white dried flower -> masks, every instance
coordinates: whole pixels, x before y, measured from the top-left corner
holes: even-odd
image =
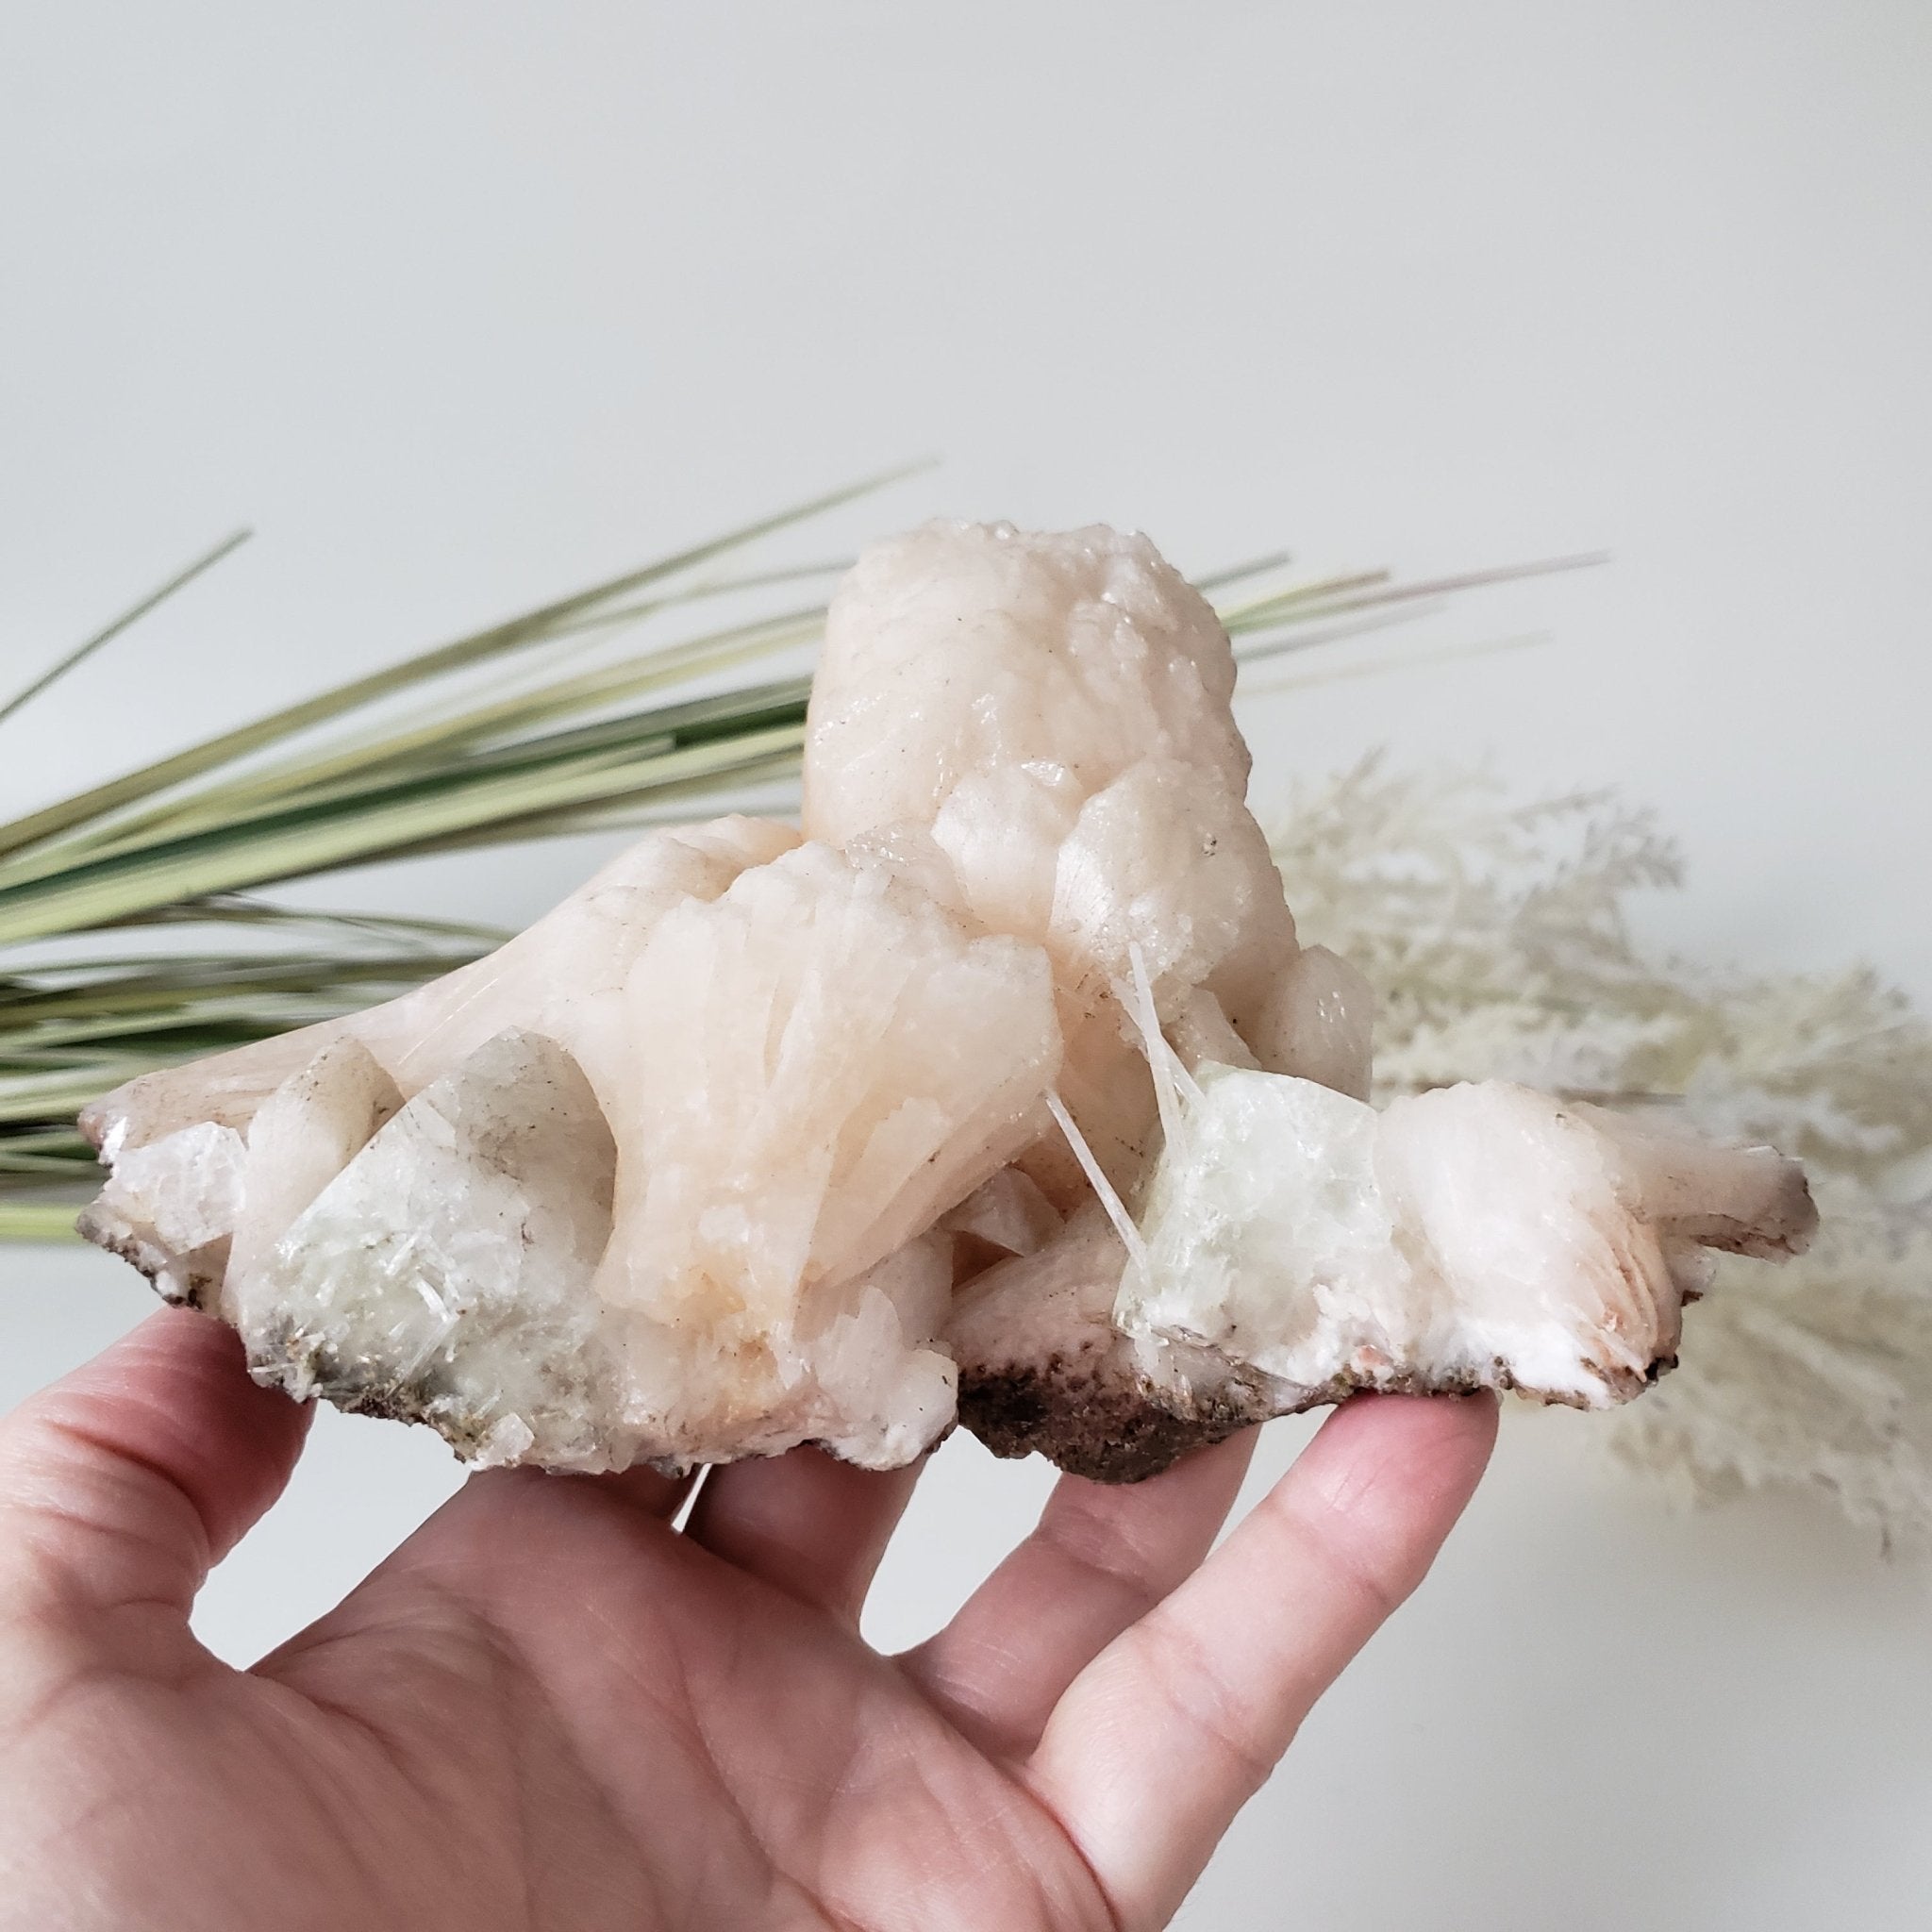
[[[1520,1080],[1676,1121],[1721,1141],[1766,1141],[1806,1160],[1818,1192],[1824,1226],[1810,1253],[1781,1269],[1726,1257],[1677,1373],[1607,1423],[1605,1437],[1624,1459],[1699,1499],[1769,1483],[1813,1489],[1891,1544],[1932,1544],[1932,1027],[1866,968],[1822,975],[1726,974],[1646,957],[1630,940],[1624,910],[1633,891],[1679,883],[1679,861],[1647,817],[1599,793],[1511,809],[1495,784],[1474,774],[1402,774],[1373,759],[1296,795],[1274,849],[1305,934],[1348,954],[1380,992],[1376,1080],[1384,1097],[1477,1077]]]

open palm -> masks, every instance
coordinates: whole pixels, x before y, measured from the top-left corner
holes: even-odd
[[[479,1474],[332,1612],[247,1673],[215,1660],[189,1632],[188,1610],[208,1569],[275,1498],[300,1451],[303,1411],[247,1382],[233,1336],[197,1316],[169,1311],[14,1414],[0,1438],[0,1924],[52,1928],[417,1928],[417,1932],[681,1927],[1114,1928],[1162,1924],[1317,1696],[1424,1571],[1480,1474],[1494,1428],[1491,1403],[1361,1399],[1332,1418],[1286,1478],[1209,1558],[1249,1446],[1229,1441],[1129,1491],[1062,1479],[1040,1524],[935,1640],[895,1658],[858,1637],[858,1608],[914,1478],[859,1473],[809,1451],[709,1473],[680,1530],[673,1525],[689,1488],[642,1472],[600,1478]]]

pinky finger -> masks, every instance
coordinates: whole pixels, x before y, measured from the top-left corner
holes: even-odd
[[[1027,1771],[1028,1781],[1082,1850],[1124,1928],[1165,1924],[1238,1810],[1268,1776],[1317,1698],[1420,1581],[1479,1480],[1495,1435],[1494,1401],[1360,1397],[1332,1416],[1288,1474],[1199,1572],[1095,1658],[1060,1699]]]

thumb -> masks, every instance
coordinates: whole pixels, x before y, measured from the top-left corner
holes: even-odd
[[[144,1604],[185,1618],[207,1574],[280,1494],[294,1466],[308,1427],[308,1410],[249,1381],[239,1339],[224,1325],[184,1309],[158,1312],[92,1361],[23,1404],[0,1424],[0,1599],[16,1611],[50,1610],[64,1619]]]

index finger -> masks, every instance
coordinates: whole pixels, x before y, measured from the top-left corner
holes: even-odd
[[[1290,1471],[1202,1569],[1112,1643],[1076,1678],[1057,1707],[1025,1774],[1085,1856],[1124,1928],[1165,1924],[1240,1807],[1269,1775],[1316,1699],[1421,1580],[1480,1478],[1493,1442],[1496,1411],[1493,1398],[1357,1397],[1331,1417]]]

